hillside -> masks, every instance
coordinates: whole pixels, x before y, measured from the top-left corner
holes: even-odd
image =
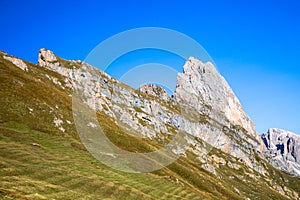
[[[106,74],[81,61],[69,61],[56,56],[50,50],[41,49],[39,53],[39,64],[32,64],[0,51],[0,96],[1,100],[0,117],[0,175],[0,198],[5,199],[299,199],[300,189],[300,179],[274,168],[264,157],[263,153],[266,149],[252,122],[244,112],[238,100],[223,77],[208,63],[203,63],[192,57],[186,62],[184,74],[178,75],[178,85],[174,99],[165,97],[163,90],[149,84],[138,90],[134,89],[118,81]],[[155,151],[170,143],[176,135],[182,135],[185,142],[177,146],[173,143],[170,149],[180,158],[164,168],[143,173],[128,173],[104,165],[92,156],[93,141],[87,144],[83,137],[92,138],[88,133],[78,133],[79,112],[74,109],[74,90],[84,91],[88,94],[84,105],[95,111],[97,119],[102,129],[111,142],[124,151],[145,153]],[[132,172],[140,169],[135,165],[129,165],[128,171]],[[195,93],[197,101],[190,96]],[[91,123],[85,130],[95,126]],[[83,86],[80,81],[86,81]],[[97,100],[92,101],[91,96]],[[220,85],[214,85],[216,81]]]

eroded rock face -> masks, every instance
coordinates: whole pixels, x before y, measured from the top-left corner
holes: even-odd
[[[140,91],[145,93],[151,95],[155,96],[166,101],[169,101],[170,99],[170,98],[166,91],[162,88],[161,87],[154,84],[144,84],[140,85]]]
[[[222,123],[227,119],[232,123],[236,125],[239,125],[245,129],[251,134],[257,138],[257,133],[255,133],[255,128],[254,124],[251,120],[245,113],[239,101],[226,81],[217,70],[213,64],[209,62],[203,63],[199,60],[193,57],[190,57],[184,66],[184,72],[179,74],[178,75],[178,81],[175,93],[176,100],[180,103],[187,104],[195,108],[200,112],[207,111],[212,117],[212,118],[216,119]]]
[[[76,68],[78,68],[78,66],[87,67],[92,67],[86,63],[82,63],[80,60],[76,61],[73,60],[69,61],[64,61],[69,65],[67,66],[60,61],[64,60],[62,59],[59,60],[57,56],[51,51],[47,49],[43,48],[42,47],[39,51],[38,56],[38,65],[39,65],[53,71],[57,72],[62,75],[73,79],[78,78],[80,81],[80,77],[81,77],[85,76],[83,72],[79,70],[76,71]]]
[[[300,136],[290,132],[280,129],[276,128],[272,128],[266,133],[261,136],[267,148],[267,157],[273,166],[279,169],[300,177]]]

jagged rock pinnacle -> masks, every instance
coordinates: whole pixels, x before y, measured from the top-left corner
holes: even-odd
[[[210,112],[211,117],[216,119],[220,121],[225,118],[231,122],[232,124],[239,125],[245,129],[254,136],[256,137],[255,128],[254,124],[251,120],[245,113],[238,99],[235,95],[226,81],[219,73],[213,64],[209,62],[203,63],[199,60],[191,56],[187,61],[184,66],[184,72],[178,74],[178,80],[176,90],[174,95],[177,102],[189,105],[201,112],[205,108],[210,108],[215,112]]]

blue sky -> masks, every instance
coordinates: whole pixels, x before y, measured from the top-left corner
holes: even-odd
[[[239,98],[245,110],[255,123],[259,132],[264,132],[270,127],[277,127],[300,133],[300,59],[300,1],[295,0],[279,1],[192,1],[188,0],[180,1],[155,0],[99,1],[48,1],[44,0],[36,1],[30,0],[26,1],[0,0],[1,13],[0,49],[29,61],[36,63],[38,50],[43,47],[53,50],[58,55],[67,59],[77,59],[84,60],[90,51],[102,41],[115,34],[129,29],[141,27],[163,27],[176,30],[189,36],[201,44],[214,60],[219,70],[229,83]],[[174,60],[167,57],[159,56],[156,60],[165,59],[168,64],[179,65]]]

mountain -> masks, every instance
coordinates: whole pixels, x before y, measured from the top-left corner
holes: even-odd
[[[264,147],[261,142],[259,135],[255,130],[254,124],[244,111],[239,101],[226,81],[220,74],[212,63],[204,63],[192,57],[184,64],[184,72],[178,74],[178,82],[174,96],[177,102],[181,105],[186,105],[190,106],[192,110],[203,115],[206,119],[211,121],[211,125],[215,128],[218,127],[221,138],[226,137],[225,143],[216,145],[225,152],[241,158],[245,157],[244,153],[249,152],[248,149],[253,149],[262,150]],[[215,134],[209,130],[205,135],[210,135]]]
[[[299,177],[300,175],[300,136],[295,134],[288,131],[283,130],[275,128],[267,130],[269,131],[261,136],[267,148],[266,157],[272,165],[281,170]]]
[[[1,105],[0,110],[0,140],[1,170],[0,195],[4,198],[31,199],[204,199],[299,199],[300,189],[300,179],[291,175],[297,175],[288,169],[281,172],[273,159],[269,144],[255,130],[254,124],[244,112],[240,103],[226,81],[218,72],[212,63],[204,63],[190,56],[185,65],[183,73],[179,73],[177,85],[173,97],[169,97],[163,89],[153,84],[144,84],[137,90],[120,82],[107,74],[82,61],[66,60],[59,57],[49,50],[40,49],[37,64],[33,64],[10,55],[4,52],[0,52]],[[95,149],[98,141],[92,133],[100,128],[117,148],[103,150]],[[164,148],[170,150],[170,154],[165,151],[160,155],[167,160],[172,157],[179,158],[162,168],[150,169],[160,166],[155,162],[147,162],[156,158],[152,153]],[[123,156],[125,152],[147,153],[145,157],[137,158],[144,162],[128,162]],[[289,143],[285,154],[294,157],[282,161],[298,162],[298,158],[292,149],[299,143],[296,139]],[[105,165],[96,159],[103,159],[110,164],[116,164],[116,169]],[[87,112],[81,112],[80,108],[85,108]]]

